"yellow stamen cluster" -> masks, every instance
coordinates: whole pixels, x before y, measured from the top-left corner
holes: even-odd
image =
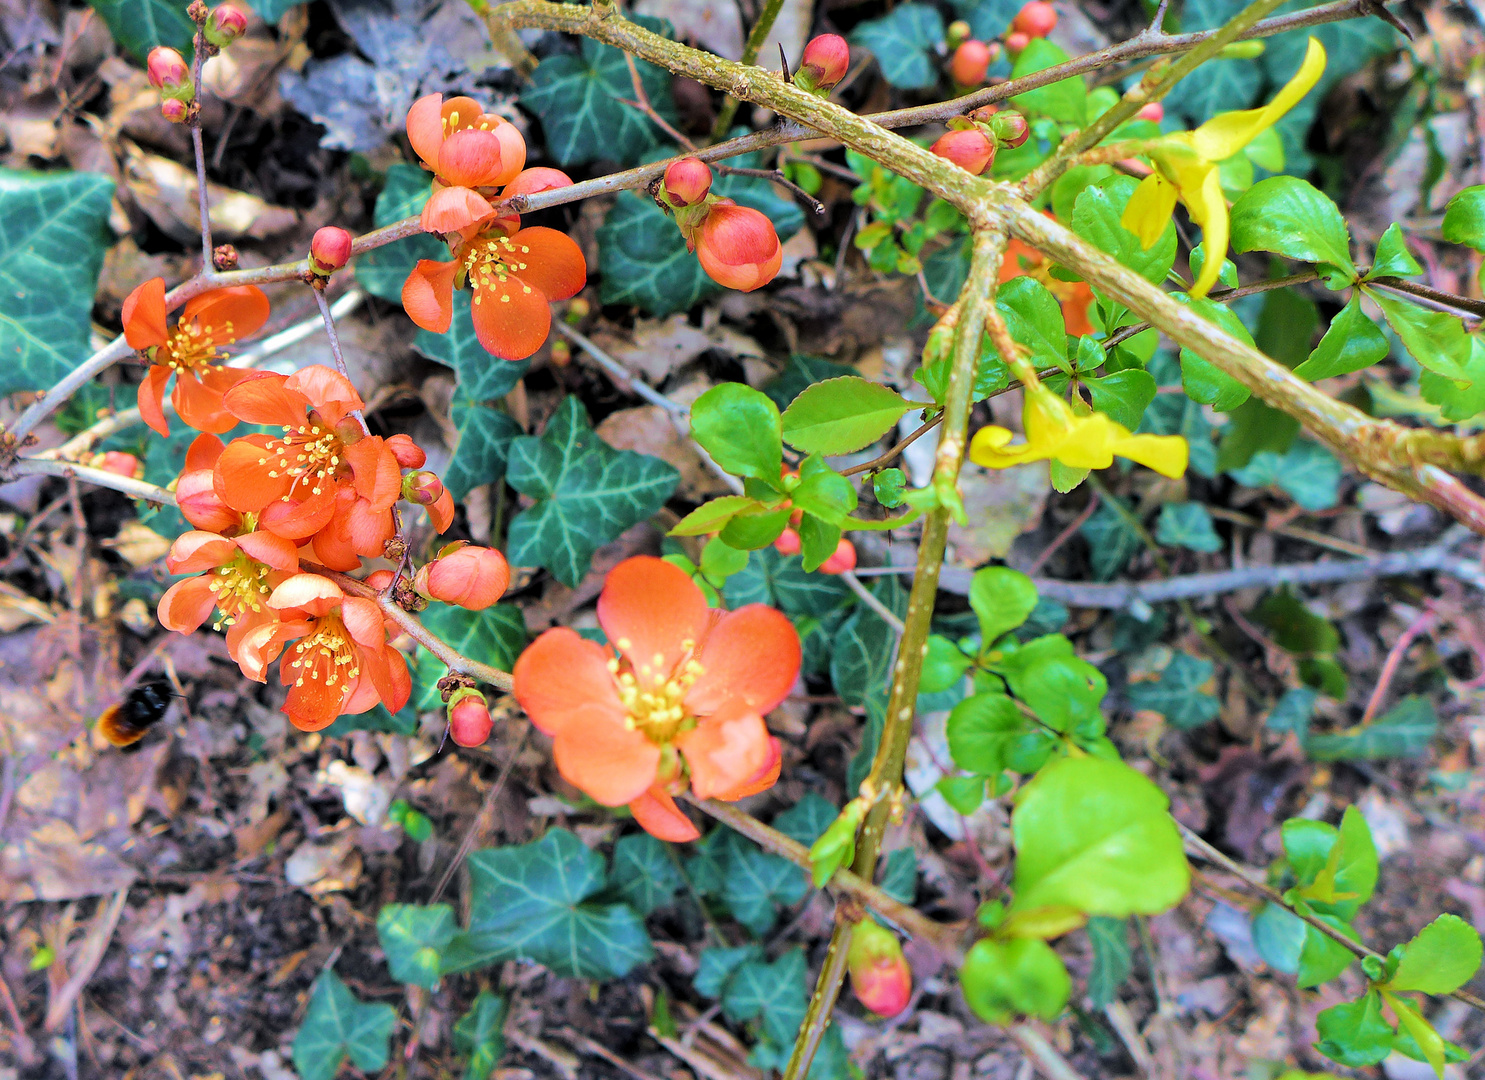
[[[360,674],[356,650],[341,620],[334,616],[325,616],[315,620],[312,633],[295,643],[288,663],[290,670],[295,672],[295,685],[302,687],[306,680],[322,683],[329,690],[339,685],[345,690]]]
[[[516,276],[530,265],[522,258],[530,253],[530,246],[515,243],[509,236],[483,238],[468,246],[463,255],[463,270],[474,292],[473,302],[477,305],[481,303],[485,294],[515,278],[523,293],[530,294],[533,290]],[[500,289],[499,296],[502,303],[510,303],[510,294]]]
[[[654,744],[664,746],[680,732],[690,719],[684,704],[684,697],[704,672],[704,668],[692,655],[696,643],[688,641],[682,643],[683,656],[672,671],[665,671],[665,657],[657,652],[650,662],[635,667],[627,656],[631,643],[622,637],[615,644],[623,656],[610,658],[608,665],[616,680],[620,699],[628,714],[625,723],[630,730],[639,730]]]
[[[284,438],[269,441],[265,447],[265,456],[259,458],[258,464],[270,466],[269,477],[289,476],[294,481],[289,492],[282,499],[287,502],[300,483],[310,484],[313,496],[322,494],[324,481],[338,479],[345,456],[344,443],[333,431],[311,421],[297,427],[283,426]]]
[[[466,124],[461,123],[461,117],[458,110],[453,110],[446,115],[442,117],[442,128],[445,138],[458,131],[467,128],[489,131],[494,129],[500,125],[501,119],[497,116],[482,113],[470,123]]]
[[[232,561],[212,571],[208,587],[214,596],[220,615],[213,628],[219,630],[225,625],[232,625],[244,611],[262,612],[265,600],[271,591],[266,581],[270,568],[240,553]]]
[[[170,336],[165,361],[172,370],[179,372],[217,366],[222,358],[218,351],[218,346],[232,343],[236,339],[232,324],[229,320],[220,329],[195,323],[178,325]]]

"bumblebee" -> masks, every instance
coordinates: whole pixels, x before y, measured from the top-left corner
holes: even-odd
[[[156,678],[141,683],[130,690],[123,700],[111,706],[102,713],[98,721],[99,731],[108,742],[117,747],[128,747],[142,739],[149,729],[164,717],[175,695],[168,679]]]

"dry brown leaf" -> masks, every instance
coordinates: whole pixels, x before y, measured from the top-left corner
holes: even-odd
[[[993,470],[967,464],[961,473],[960,482],[969,525],[950,525],[948,539],[953,552],[952,563],[975,568],[992,559],[1005,558],[1017,536],[1038,526],[1050,489],[1050,473],[1046,463],[1037,462],[1001,470]]]
[[[101,541],[101,546],[113,550],[135,568],[146,566],[165,556],[171,545],[170,541],[137,520],[132,520],[125,523],[114,537]]]
[[[597,425],[597,434],[617,450],[631,450],[660,458],[675,467],[681,474],[679,494],[694,501],[699,501],[712,495],[728,493],[729,489],[704,463],[694,445],[678,432],[669,412],[658,406],[642,406],[612,413]]]
[[[196,178],[193,171],[167,158],[147,153],[130,141],[122,140],[126,158],[124,174],[125,185],[139,206],[161,230],[182,243],[188,243],[200,236]],[[267,239],[291,230],[298,225],[298,214],[291,209],[272,205],[257,196],[208,183],[211,222],[216,240]]]

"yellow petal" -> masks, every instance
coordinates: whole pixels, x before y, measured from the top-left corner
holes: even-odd
[[[1128,432],[1105,414],[1096,412],[1088,416],[1078,418],[1073,428],[1057,450],[1056,459],[1071,468],[1092,469],[1102,469],[1113,465],[1114,445],[1120,434],[1127,436]]]
[[[1204,298],[1213,285],[1217,283],[1226,256],[1229,236],[1229,215],[1226,199],[1222,191],[1218,170],[1214,168],[1209,172],[1200,192],[1194,202],[1188,195],[1186,202],[1193,221],[1202,226],[1204,260],[1200,274],[1188,294],[1193,298]]]
[[[1147,434],[1137,434],[1114,440],[1113,453],[1134,461],[1170,478],[1180,478],[1186,470],[1189,456],[1189,446],[1182,436],[1159,436]]]
[[[1014,434],[1006,428],[991,425],[979,430],[971,440],[969,451],[970,460],[982,466],[997,469],[1040,459],[1049,455],[1040,453],[1030,442],[1013,447],[1007,448]]]
[[[1138,186],[1127,204],[1121,219],[1121,225],[1139,238],[1142,248],[1148,249],[1158,241],[1170,221],[1175,206],[1177,194],[1176,188],[1157,171],[1145,178]]]
[[[1200,156],[1211,162],[1221,161],[1239,152],[1262,131],[1272,126],[1300,101],[1314,86],[1324,71],[1326,60],[1325,49],[1311,36],[1304,60],[1298,72],[1280,91],[1269,104],[1260,108],[1219,114],[1192,132],[1195,146]]]

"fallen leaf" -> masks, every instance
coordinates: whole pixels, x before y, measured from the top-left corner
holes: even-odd
[[[167,158],[147,153],[131,142],[122,140],[127,157],[124,174],[126,188],[144,213],[164,232],[177,241],[188,243],[200,236],[196,178],[193,171]],[[267,239],[294,229],[298,223],[298,214],[291,209],[272,205],[252,194],[208,183],[209,213],[216,240]]]

